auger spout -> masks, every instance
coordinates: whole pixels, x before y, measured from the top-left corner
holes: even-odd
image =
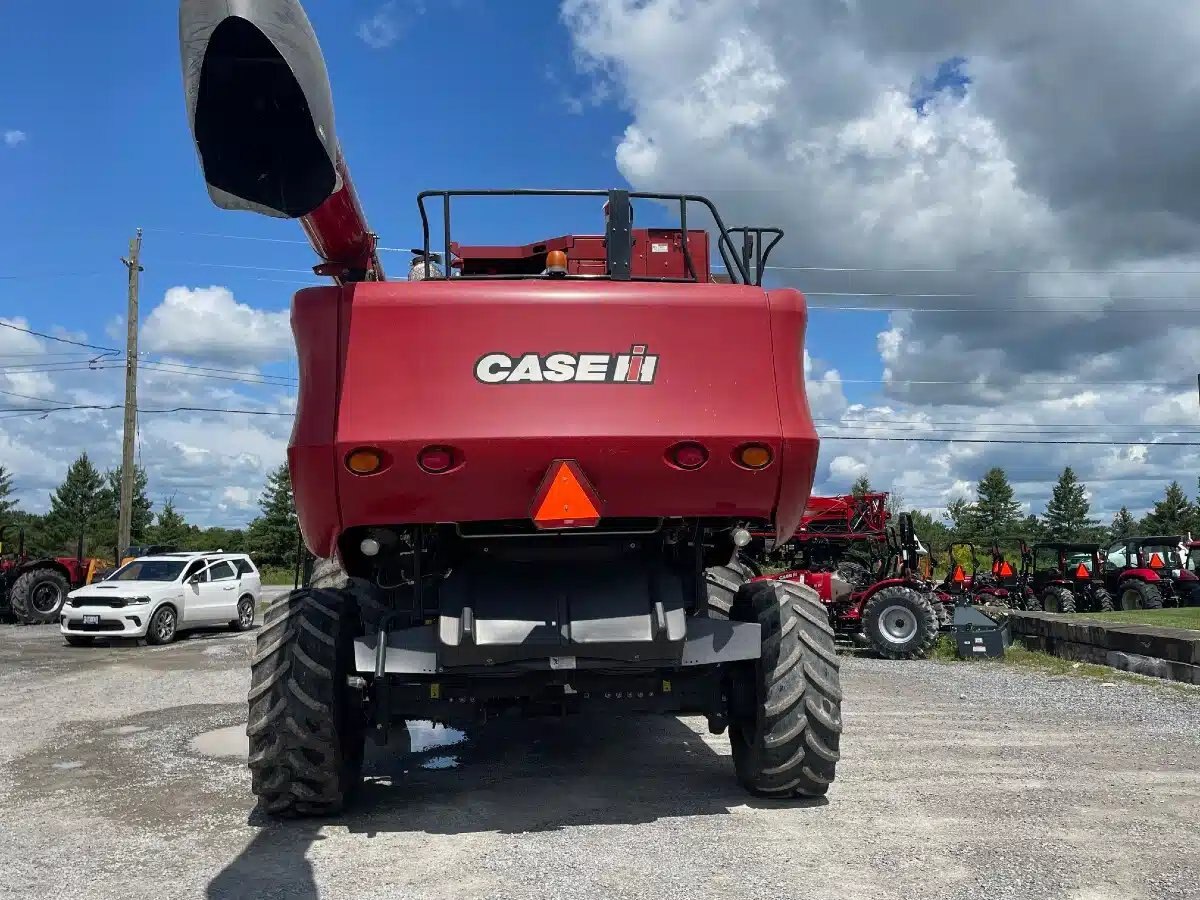
[[[251,211],[274,217],[298,219],[321,262],[314,270],[340,281],[383,280],[374,234],[370,231],[336,138],[331,90],[325,63],[315,34],[299,0],[180,0],[180,43],[189,122],[211,199],[219,208]]]

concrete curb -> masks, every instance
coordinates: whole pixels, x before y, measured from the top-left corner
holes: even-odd
[[[1008,616],[1014,636],[1020,635],[1027,647],[1072,660],[1097,663],[1138,674],[1200,685],[1200,631],[1138,624],[1118,624],[1089,620],[1068,620],[1054,613],[1011,611]]]

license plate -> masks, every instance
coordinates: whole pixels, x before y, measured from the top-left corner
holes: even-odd
[[[553,656],[549,658],[550,668],[555,670],[576,669],[576,657],[572,656]]]
[[[99,625],[100,621],[99,615],[83,615],[83,625]]]

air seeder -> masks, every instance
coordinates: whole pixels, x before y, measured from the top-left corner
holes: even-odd
[[[818,447],[803,388],[804,299],[796,290],[761,287],[769,229],[727,229],[710,201],[693,195],[607,191],[438,190],[417,195],[422,241],[408,281],[387,281],[336,140],[329,83],[312,27],[295,0],[182,0],[181,40],[188,112],[209,192],[217,206],[300,220],[333,286],[300,290],[291,307],[301,380],[288,460],[305,544],[320,559],[310,585],[275,603],[266,614],[253,664],[248,730],[253,788],[265,810],[278,815],[324,814],[341,810],[360,780],[364,743],[413,718],[459,723],[505,711],[562,713],[588,709],[704,715],[715,732],[729,730],[737,776],[750,792],[773,797],[825,794],[834,776],[841,730],[838,662],[824,609],[813,591],[797,584],[749,581],[747,572],[729,565],[752,528],[794,532],[810,492]],[[565,236],[518,246],[469,245],[455,239],[453,210],[462,196],[594,197],[601,233]],[[634,228],[634,206],[676,211],[678,228]],[[733,591],[727,610],[709,609],[705,573],[719,569]],[[687,225],[696,210],[712,216],[716,237]],[[730,277],[710,275],[710,251],[716,249]],[[737,346],[737,366],[716,365]],[[430,216],[441,220],[437,248]]]

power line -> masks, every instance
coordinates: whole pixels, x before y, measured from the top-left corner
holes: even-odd
[[[55,404],[65,402],[58,400],[19,393],[10,391],[0,390],[0,394],[47,403]]]
[[[4,418],[15,418],[46,415],[51,413],[67,411],[105,411],[124,410],[124,404],[73,404],[32,409],[19,407],[0,407],[0,412],[15,414]],[[182,412],[207,412],[258,416],[289,417],[295,416],[293,412],[286,412],[217,407],[180,406],[169,408],[137,408],[138,414],[170,414]]]
[[[104,351],[108,353],[121,353],[117,349],[106,347],[85,342],[81,342],[63,338],[15,325],[8,322],[0,321],[0,326],[16,331],[36,336],[66,344]]]
[[[1199,442],[1171,441],[1105,441],[1099,440],[1033,439],[977,438],[918,437],[877,436],[865,435],[853,436],[841,435],[821,435],[821,441],[874,441],[924,443],[963,443],[1049,445],[1133,446],[1161,447],[1166,446],[1200,447]]]
[[[1144,423],[1021,423],[975,422],[965,420],[951,421],[893,420],[828,419],[816,418],[814,422],[825,427],[891,427],[899,425],[970,428],[975,429],[995,428],[1000,429],[1030,429],[1041,430],[1061,428],[1065,429],[1142,430],[1148,426]],[[1185,425],[1177,427],[1160,423],[1155,427],[1166,429],[1166,433],[1200,433],[1200,431]]]

